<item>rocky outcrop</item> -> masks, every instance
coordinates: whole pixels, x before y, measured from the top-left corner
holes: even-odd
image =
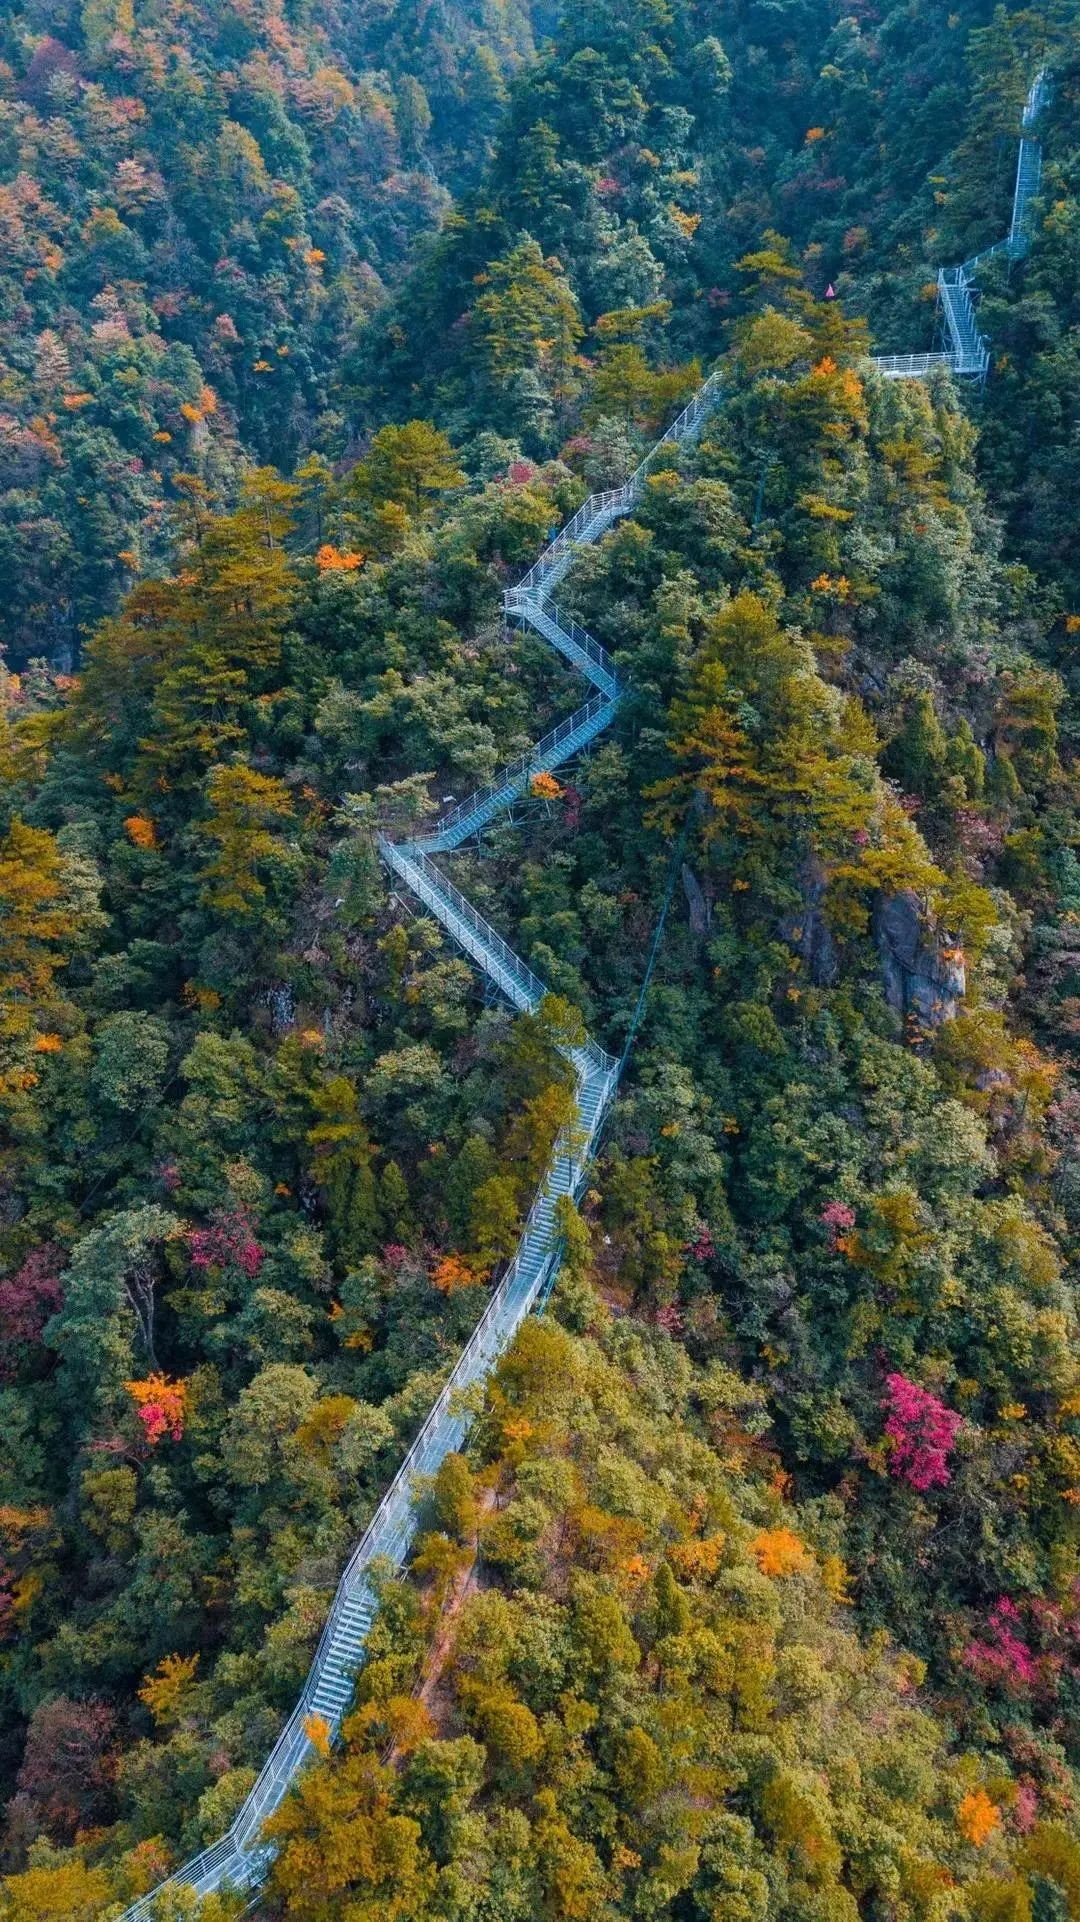
[[[881,962],[885,995],[890,1006],[925,1029],[933,1030],[955,1017],[967,987],[963,949],[925,924],[917,895],[907,890],[888,897],[879,897],[874,914],[874,934]]]
[[[835,982],[838,971],[835,943],[824,912],[824,903],[827,881],[824,869],[814,856],[804,862],[800,877],[801,905],[797,912],[784,918],[780,930],[782,937],[799,955],[813,984],[820,987],[829,986]]]
[[[692,931],[699,936],[708,933],[711,923],[711,902],[706,899],[705,893],[689,865],[683,862],[681,872],[682,882],[688,906]]]

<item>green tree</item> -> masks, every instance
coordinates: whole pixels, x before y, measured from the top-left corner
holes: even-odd
[[[389,425],[378,430],[367,454],[348,477],[347,497],[377,510],[392,504],[405,507],[413,519],[421,520],[430,515],[440,496],[464,486],[466,477],[458,465],[449,439],[429,421],[413,420],[401,426]]]
[[[549,373],[554,391],[561,392],[570,378],[574,351],[583,331],[574,296],[556,261],[546,261],[538,243],[527,235],[488,270],[486,287],[474,303],[469,321],[480,364],[489,382],[496,385],[528,370]]]
[[[44,1338],[62,1356],[68,1408],[81,1430],[91,1424],[94,1408],[116,1406],[125,1377],[158,1367],[155,1346],[156,1296],[164,1247],[178,1236],[181,1222],[171,1212],[151,1203],[113,1213],[77,1243],[66,1276],[63,1306],[45,1327]]]

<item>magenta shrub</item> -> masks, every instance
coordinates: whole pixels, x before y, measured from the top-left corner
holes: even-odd
[[[190,1230],[188,1240],[192,1266],[198,1269],[235,1267],[250,1279],[259,1273],[265,1252],[256,1239],[247,1214],[240,1210],[231,1212],[218,1211],[209,1227]]]
[[[932,1393],[899,1373],[892,1373],[886,1379],[886,1398],[883,1405],[888,1410],[884,1433],[890,1442],[889,1469],[892,1474],[920,1492],[950,1483],[948,1457],[961,1424],[961,1417],[949,1409]]]

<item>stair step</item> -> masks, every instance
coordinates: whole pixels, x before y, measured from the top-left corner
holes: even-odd
[[[342,1675],[322,1675],[316,1688],[314,1698],[318,1702],[329,1702],[338,1707],[343,1706],[351,1700],[355,1685],[353,1680],[346,1681]]]
[[[389,868],[516,1006],[535,1008],[545,991],[542,983],[427,860],[425,845],[455,845],[521,794],[533,773],[555,767],[600,733],[612,718],[621,692],[607,656],[582,630],[571,630],[540,607],[536,598],[571,566],[577,546],[595,539],[630,503],[635,489],[628,487],[609,500],[548,554],[531,578],[529,600],[507,608],[537,628],[602,691],[553,738],[536,744],[525,765],[502,773],[490,790],[472,799],[425,842],[396,845],[380,836],[379,852]],[[557,1198],[573,1187],[581,1169],[560,1152],[550,1177],[550,1192],[542,1193],[493,1308],[450,1378],[456,1388],[480,1380],[536,1300],[553,1269],[552,1250]],[[291,1723],[271,1763],[219,1846],[220,1858],[211,1850],[179,1871],[177,1879],[208,1893],[219,1887],[230,1868],[236,1881],[258,1881],[269,1857],[266,1850],[239,1851],[236,1838],[254,1841],[264,1821],[305,1758],[307,1746]],[[353,1701],[358,1658],[377,1609],[373,1596],[361,1589],[342,1598],[304,1699],[335,1726]],[[396,1564],[404,1562],[415,1525],[408,1482],[418,1459],[430,1469],[462,1441],[468,1422],[441,1404],[421,1449],[408,1457],[409,1471],[394,1480],[381,1502],[372,1542]],[[580,1050],[568,1054],[579,1074],[584,1127],[591,1127],[611,1082],[597,1079],[593,1053]],[[141,1922],[148,1904],[135,1905]]]
[[[314,1712],[330,1719],[339,1719],[349,1708],[353,1699],[355,1683],[350,1680],[347,1684],[334,1680],[329,1682],[320,1681],[314,1689],[311,1700]]]

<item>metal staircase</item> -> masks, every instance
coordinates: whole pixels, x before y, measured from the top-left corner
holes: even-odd
[[[263,1879],[272,1857],[261,1830],[317,1750],[311,1734],[336,1736],[348,1706],[378,1603],[368,1575],[374,1561],[402,1568],[415,1532],[414,1478],[431,1475],[467,1435],[471,1417],[462,1404],[463,1391],[482,1381],[533,1306],[546,1295],[559,1262],[557,1202],[579,1193],[599,1129],[616,1088],[620,1063],[590,1041],[567,1052],[576,1077],[577,1122],[556,1145],[550,1166],[525,1224],[517,1251],[348,1562],[335,1595],[302,1694],[227,1834],[126,1910],[120,1922],[151,1922],[160,1895],[184,1890],[203,1896],[224,1888],[252,1889]],[[543,983],[430,860],[430,853],[458,848],[524,795],[535,775],[564,764],[600,734],[617,712],[623,689],[610,656],[582,627],[560,611],[551,595],[582,548],[594,543],[641,498],[658,451],[690,441],[719,397],[719,375],[709,377],[625,484],[590,496],[503,601],[508,620],[528,625],[586,677],[597,693],[500,774],[496,781],[445,813],[425,836],[403,844],[381,836],[377,844],[385,865],[440,924],[495,988],[518,1010],[536,1012],[547,991]],[[889,378],[920,377],[943,365],[962,375],[985,374],[989,350],[977,327],[971,291],[973,273],[983,261],[1002,252],[1016,257],[1027,249],[1029,205],[1039,190],[1040,143],[1027,137],[1049,95],[1048,81],[1038,75],[1025,108],[1009,237],[938,278],[949,352],[875,357],[875,366]]]
[[[451,851],[479,833],[497,815],[512,808],[515,801],[528,792],[535,777],[565,763],[573,755],[584,749],[611,723],[619,699],[598,695],[568,717],[501,773],[495,782],[480,790],[442,816],[434,832],[413,842],[411,846],[424,852]]]
[[[619,685],[610,656],[576,621],[561,612],[547,594],[540,589],[528,590],[520,586],[504,595],[504,609],[509,618],[516,617],[530,624],[577,668],[602,692],[612,699],[619,697]],[[564,550],[568,567],[576,547],[598,538],[598,534],[586,532]],[[615,516],[610,514],[603,522],[605,529]],[[620,506],[620,512],[625,512],[631,503]]]
[[[950,345],[947,351],[918,355],[873,356],[873,363],[886,378],[921,378],[938,367],[946,367],[959,377],[984,379],[989,366],[989,344],[978,328],[973,297],[975,277],[979,268],[994,257],[1005,256],[1011,259],[1023,256],[1030,246],[1030,212],[1041,183],[1041,143],[1029,135],[1051,94],[1048,76],[1041,70],[1030,88],[1023,113],[1009,232],[1004,238],[955,267],[940,270],[937,277],[939,308]]]
[[[607,1107],[616,1091],[620,1062],[589,1040],[565,1051],[576,1080],[576,1120],[558,1141],[512,1260],[348,1562],[337,1589],[302,1694],[227,1834],[124,1912],[121,1922],[152,1922],[160,1895],[185,1890],[201,1896],[223,1889],[254,1890],[268,1869],[273,1853],[262,1839],[263,1826],[317,1750],[311,1735],[335,1739],[348,1706],[378,1603],[368,1575],[376,1559],[401,1569],[415,1532],[414,1479],[434,1474],[447,1454],[461,1447],[471,1422],[462,1392],[482,1381],[532,1308],[547,1295],[559,1263],[558,1201],[579,1193]],[[590,497],[503,602],[508,619],[529,625],[593,684],[596,694],[483,789],[442,816],[428,835],[403,843],[380,835],[377,848],[386,867],[434,917],[491,984],[519,1011],[535,1013],[548,992],[541,980],[430,860],[429,853],[458,847],[521,797],[535,775],[565,764],[611,723],[623,691],[610,656],[583,628],[559,610],[547,591],[565,575],[581,548],[594,542],[640,498],[658,450],[692,440],[720,393],[715,374],[707,380],[624,486]]]

